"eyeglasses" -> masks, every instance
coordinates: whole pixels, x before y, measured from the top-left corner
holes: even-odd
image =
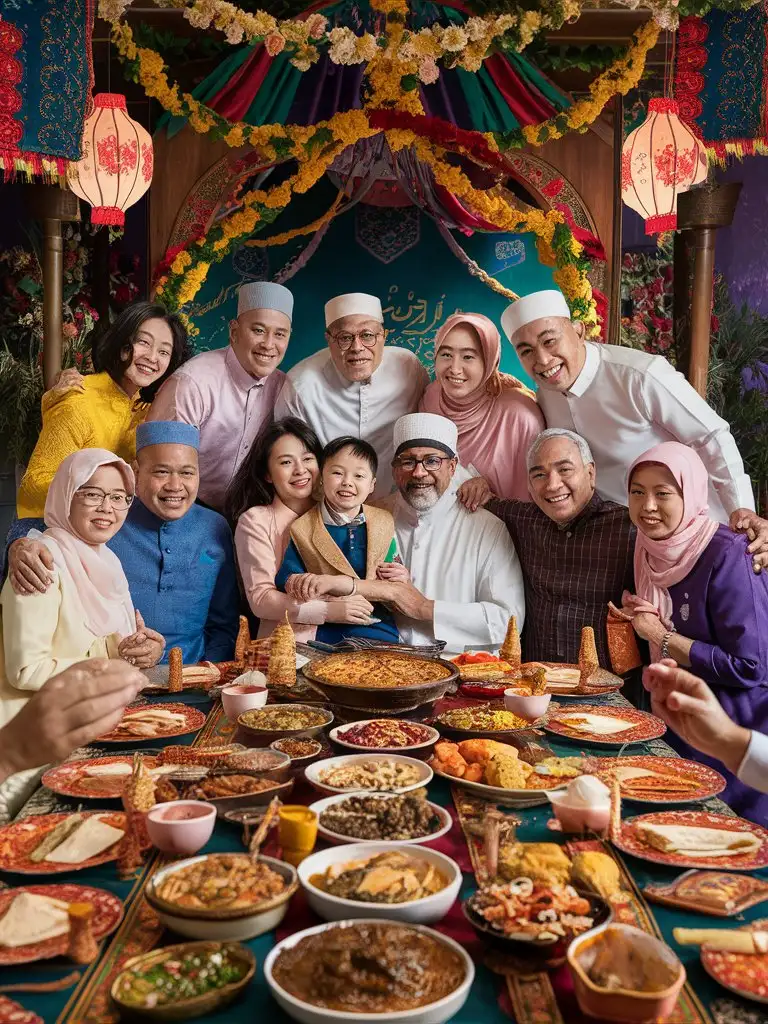
[[[353,333],[347,332],[331,335],[332,339],[338,346],[340,351],[344,352],[348,350],[358,338],[365,348],[370,349],[374,348],[378,340],[382,336],[383,331],[374,332],[368,329]]]
[[[430,455],[420,459],[410,457],[394,459],[392,464],[394,468],[399,468],[409,473],[415,470],[417,465],[421,465],[427,472],[435,472],[440,471],[443,461],[451,461],[453,457],[449,456],[442,457]]]
[[[75,492],[75,496],[87,507],[97,508],[103,505],[107,499],[113,509],[120,511],[128,509],[133,500],[133,495],[128,495],[122,492],[106,492],[98,488],[86,488],[84,489],[79,489]]]

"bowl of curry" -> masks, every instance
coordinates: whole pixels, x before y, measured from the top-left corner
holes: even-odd
[[[374,1020],[383,1024],[442,1024],[455,1016],[466,1002],[475,973],[471,957],[457,942],[428,927],[367,919],[320,925],[291,935],[275,945],[264,962],[264,974],[275,1000],[291,1018],[303,1024],[329,1024],[336,1021],[359,1022]]]
[[[343,707],[363,708],[375,711],[399,711],[408,710],[439,699],[455,684],[458,677],[458,669],[448,661],[438,658],[431,658],[390,650],[372,650],[340,653],[313,660],[301,670],[304,674],[330,701]]]

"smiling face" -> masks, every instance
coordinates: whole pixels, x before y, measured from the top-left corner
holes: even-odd
[[[136,485],[137,495],[145,506],[165,521],[178,520],[186,514],[196,500],[199,484],[198,455],[195,449],[184,444],[165,443],[146,446],[138,452],[136,466]]]
[[[133,496],[126,490],[124,478],[119,469],[113,465],[106,465],[98,468],[86,483],[79,487],[73,497],[68,518],[73,531],[85,542],[94,545],[104,544],[116,534],[125,520],[128,508],[125,498]]]
[[[267,462],[268,469],[267,482],[272,484],[278,498],[289,507],[298,508],[310,500],[318,480],[320,472],[316,456],[307,449],[303,441],[294,435],[286,433],[276,441],[271,448]]]
[[[376,480],[369,463],[365,458],[355,454],[350,447],[346,447],[327,458],[323,466],[322,473],[323,494],[327,503],[336,510],[346,513],[356,512],[374,490]]]
[[[585,464],[576,443],[565,437],[554,437],[543,442],[536,452],[529,474],[529,490],[534,501],[543,512],[556,523],[565,524],[573,520],[588,504],[594,492],[595,482],[595,467],[593,463]]]
[[[513,336],[513,344],[523,366],[539,387],[564,393],[572,386],[583,367],[586,355],[584,323],[562,317],[549,317],[539,319],[523,326]]]
[[[131,362],[123,374],[123,382],[127,393],[134,393],[137,388],[145,388],[159,379],[168,368],[173,351],[173,337],[171,329],[164,319],[152,318],[143,322],[139,328],[133,341]],[[128,359],[129,351],[126,347],[124,358]]]
[[[393,461],[393,478],[402,496],[410,506],[418,511],[425,511],[433,507],[449,487],[458,462],[457,458],[448,458],[444,450],[434,447],[413,447],[402,450]],[[402,462],[409,459],[424,460],[431,456],[441,459],[439,468],[427,470],[421,461],[417,461],[412,471],[403,467]]]
[[[334,365],[340,374],[350,382],[359,382],[368,380],[379,366],[382,360],[386,334],[382,322],[363,314],[353,314],[341,318],[332,323],[326,331],[326,338]]]
[[[240,364],[249,375],[255,378],[262,378],[267,376],[278,367],[284,356],[291,335],[291,321],[287,315],[279,311],[267,309],[255,309],[243,313],[237,319],[230,322],[230,344]]]
[[[435,368],[436,378],[447,397],[457,399],[463,398],[470,395],[481,386],[486,370],[482,351],[477,333],[469,324],[459,324],[448,332],[435,355]]]
[[[637,467],[632,476],[629,491],[629,511],[631,520],[642,533],[654,540],[664,540],[674,534],[681,524],[684,513],[684,503],[682,491],[670,470],[664,464],[646,463]]]

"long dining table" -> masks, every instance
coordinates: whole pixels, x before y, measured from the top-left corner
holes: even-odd
[[[109,1024],[120,1019],[109,995],[111,984],[127,960],[143,952],[182,940],[166,932],[143,896],[149,879],[169,858],[152,850],[133,879],[120,881],[114,861],[95,868],[40,877],[0,874],[2,886],[44,883],[76,883],[102,888],[114,893],[124,904],[124,917],[117,930],[101,942],[98,958],[86,968],[76,968],[62,957],[14,967],[0,967],[0,1023],[15,1020],[6,1000],[14,1000],[46,1024]],[[454,822],[448,833],[430,845],[454,858],[464,874],[458,901],[437,929],[457,939],[471,953],[477,969],[469,999],[454,1020],[459,1024],[485,1024],[512,1020],[519,1024],[588,1024],[576,1005],[568,967],[545,970],[497,962],[464,919],[460,904],[476,887],[484,869],[477,836],[468,816],[468,795],[437,775],[429,785],[429,798],[450,810]],[[719,919],[651,903],[642,892],[647,885],[670,882],[682,871],[627,856],[597,838],[567,843],[570,852],[586,848],[603,849],[617,859],[628,901],[617,916],[658,936],[671,945],[683,961],[688,979],[669,1024],[768,1024],[766,1009],[726,991],[707,975],[700,964],[698,948],[677,946],[671,933],[675,926],[717,927],[724,923]],[[261,1018],[279,1024],[288,1019],[272,998],[261,967],[275,941],[318,922],[299,891],[292,899],[286,917],[276,932],[267,933],[247,943],[257,958],[257,973],[240,1001],[203,1019],[215,1024],[245,1024]],[[195,734],[171,741],[207,745],[232,741],[234,725],[225,716],[220,704],[199,691],[173,695],[173,700],[195,705],[206,713],[206,724]],[[516,834],[522,841],[559,841],[547,825],[551,815],[549,804],[511,811],[520,821]],[[79,804],[41,787],[22,809],[20,817],[78,808]],[[212,838],[202,852],[242,852],[241,827],[218,820]],[[631,753],[671,757],[677,756],[663,739],[631,747]],[[319,797],[304,781],[298,781],[289,802],[309,804]],[[550,734],[542,741],[560,755],[578,754],[579,748]],[[95,744],[72,755],[72,759],[118,753]],[[757,905],[743,914],[736,924],[768,916],[768,908]],[[718,798],[712,798],[696,806],[720,813],[732,813]],[[622,696],[614,694],[599,699],[618,708],[629,706]],[[625,814],[642,814],[648,805],[624,803]],[[140,748],[154,754],[163,743],[142,744]],[[87,802],[87,810],[108,807],[94,799]],[[619,748],[605,748],[600,756],[619,754]],[[263,852],[276,853],[273,838]],[[25,986],[21,992],[7,989],[15,985]]]

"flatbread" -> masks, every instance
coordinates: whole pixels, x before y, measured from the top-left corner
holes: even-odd
[[[576,688],[580,680],[580,673],[578,669],[570,668],[561,668],[545,667],[547,685],[552,689],[561,689],[563,690]]]
[[[753,833],[709,828],[700,826],[662,825],[644,822],[637,825],[637,830],[640,838],[649,845],[664,852],[684,854],[691,857],[720,857],[755,854],[762,845],[762,839]]]
[[[13,899],[7,911],[0,921],[0,947],[15,948],[38,943],[68,934],[69,928],[68,903],[35,893],[21,892]]]
[[[91,816],[86,819],[68,838],[44,858],[46,861],[65,864],[78,864],[98,855],[113,845],[123,837],[124,831],[114,827],[101,820],[100,816]]]
[[[89,767],[83,769],[83,774],[87,776],[96,778],[101,777],[117,777],[130,776],[132,773],[132,764],[124,762],[111,763],[113,764],[96,765]],[[173,773],[178,770],[179,766],[174,764],[168,764],[149,769],[151,776],[160,776]]]
[[[574,731],[602,735],[612,735],[625,732],[635,727],[635,723],[624,720],[619,717],[594,715],[589,713],[575,713],[571,715],[562,716],[559,720]]]

